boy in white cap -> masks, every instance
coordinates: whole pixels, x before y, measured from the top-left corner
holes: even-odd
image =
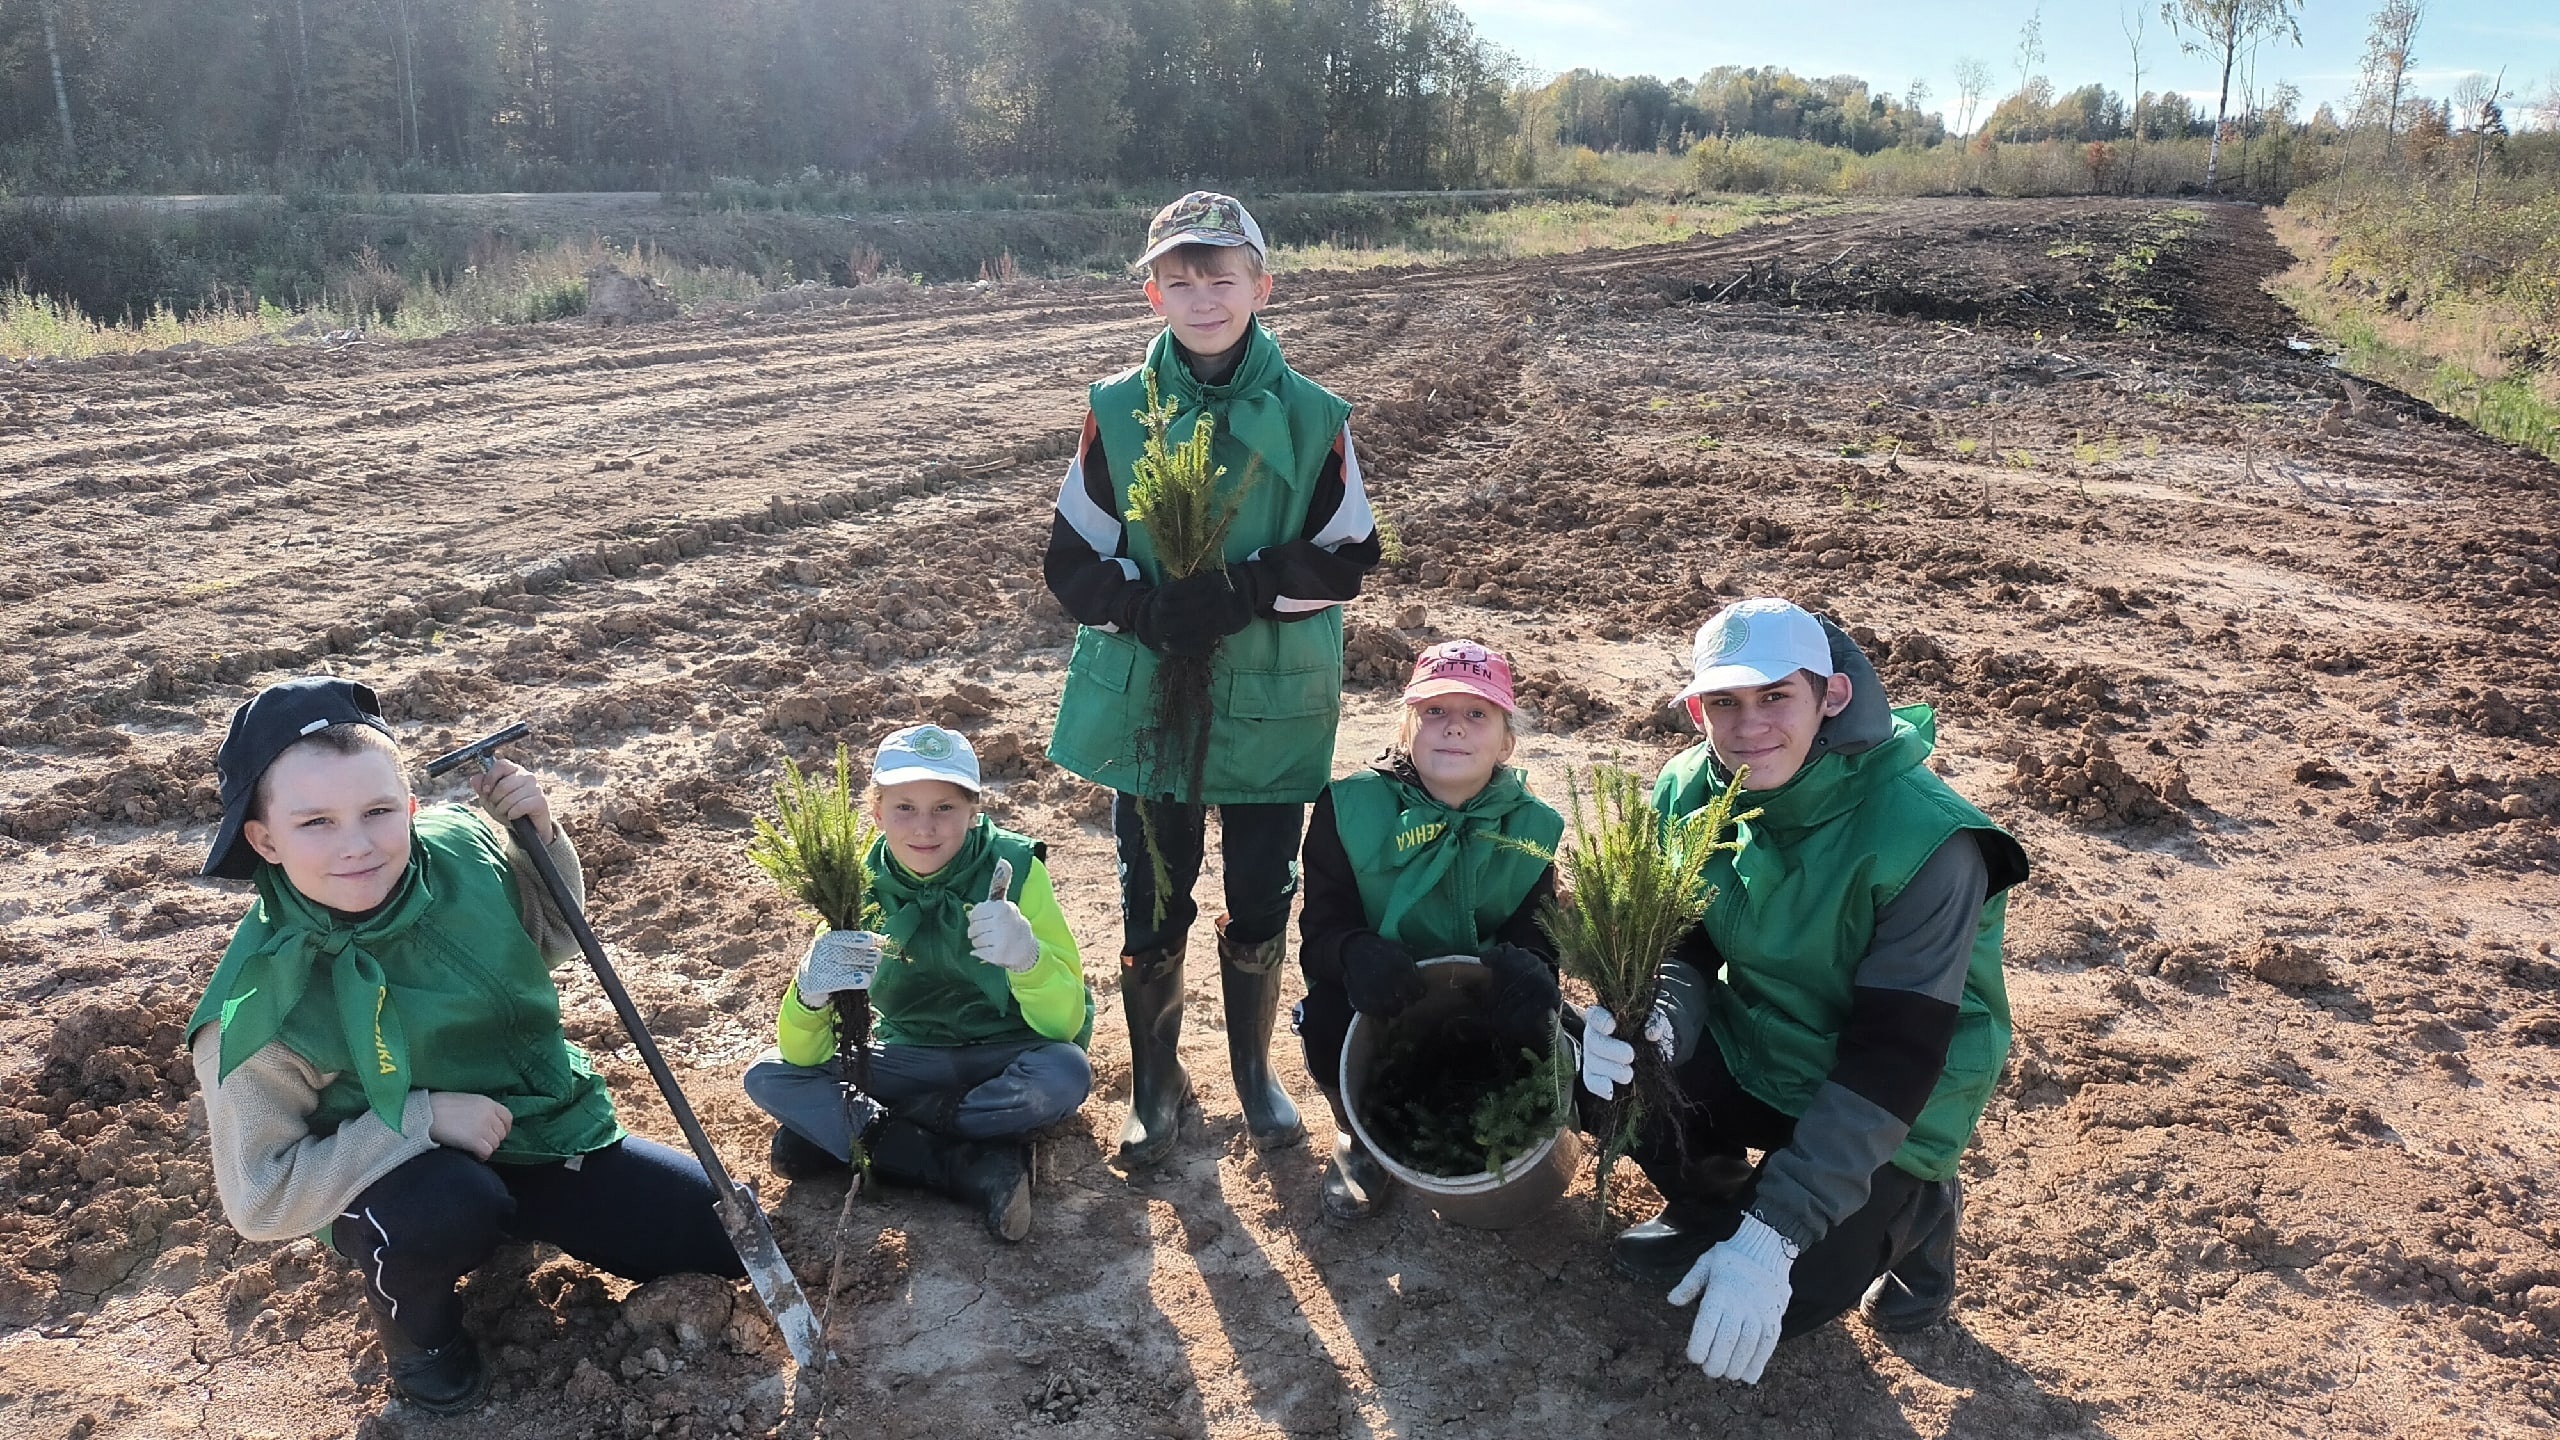
[[[1353,1012],[1385,1021],[1423,993],[1418,961],[1447,955],[1477,956],[1492,972],[1490,1018],[1503,1036],[1540,1049],[1550,1039],[1560,1003],[1553,944],[1537,921],[1540,908],[1555,895],[1553,852],[1564,831],[1559,813],[1527,792],[1525,773],[1508,765],[1515,745],[1513,673],[1505,657],[1473,641],[1435,644],[1416,658],[1396,743],[1373,766],[1334,782],[1315,805],[1304,850],[1305,901],[1301,917],[1301,962],[1308,988],[1295,1016],[1308,1070],[1333,1108],[1337,1134],[1320,1193],[1324,1212],[1341,1221],[1366,1217],[1384,1197],[1389,1176],[1354,1134],[1341,1099],[1340,1061]]]
[[[1075,1111],[1091,1092],[1088,1046],[1095,1012],[1079,954],[1045,868],[1045,845],[995,825],[977,809],[982,784],[977,759],[965,736],[923,724],[890,734],[876,754],[866,803],[881,834],[864,861],[867,895],[877,914],[864,929],[820,932],[781,1001],[776,1046],[747,1070],[743,1084],[754,1103],[778,1120],[771,1154],[776,1171],[792,1179],[844,1168],[858,1133],[873,1173],[886,1180],[940,1191],[978,1207],[991,1234],[1019,1242],[1031,1228],[1027,1134]],[[848,1058],[838,1054],[831,1006],[836,996],[868,991],[876,1016],[865,1089],[847,1094]]]
[[[1755,1383],[1777,1342],[1820,1326],[1857,1303],[1879,1330],[1919,1329],[1944,1317],[1952,1298],[1960,1196],[1955,1171],[2006,1057],[2011,1027],[2000,966],[2006,892],[2028,874],[2022,848],[1927,767],[1936,729],[1928,706],[1888,709],[1875,670],[1843,632],[1783,599],[1755,598],[1724,607],[1698,631],[1692,684],[1679,697],[1708,738],[1667,765],[1652,796],[1665,815],[1691,814],[1737,776],[1758,816],[1735,827],[1745,848],[1709,869],[1718,897],[1701,924],[1662,967],[1662,1000],[1643,1033],[1666,1057],[1691,1108],[1640,1137],[1636,1156],[1669,1204],[1612,1242],[1618,1268],[1698,1307],[1687,1353],[1711,1375]],[[1583,1084],[1603,1099],[1632,1075],[1633,1050],[1603,1009],[1585,1014]]]
[[[1124,916],[1120,989],[1132,1044],[1132,1103],[1118,1153],[1131,1168],[1159,1163],[1171,1150],[1192,1085],[1177,1056],[1184,999],[1183,968],[1209,805],[1220,809],[1226,908],[1217,939],[1231,1067],[1251,1141],[1264,1150],[1298,1141],[1303,1125],[1269,1066],[1298,848],[1307,808],[1330,780],[1344,660],[1341,612],[1381,553],[1347,424],[1349,405],[1291,370],[1256,317],[1272,293],[1261,227],[1233,196],[1193,191],[1156,215],[1141,257],[1150,305],[1167,321],[1141,365],[1092,387],[1081,440],[1058,496],[1043,577],[1079,629],[1048,756],[1061,767],[1113,790]],[[1150,375],[1162,400],[1178,409],[1166,441],[1183,443],[1202,420],[1215,421],[1212,462],[1225,467],[1238,506],[1219,569],[1168,582],[1145,525],[1127,518]],[[1202,778],[1153,762],[1138,737],[1151,728],[1158,662],[1165,656],[1211,659],[1213,710]],[[1157,893],[1157,861],[1171,882]]]

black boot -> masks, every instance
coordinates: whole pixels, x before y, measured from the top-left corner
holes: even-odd
[[[1673,1200],[1652,1218],[1623,1231],[1609,1243],[1613,1264],[1619,1272],[1639,1282],[1666,1290],[1680,1282],[1699,1257],[1731,1233],[1730,1212],[1688,1201]]]
[[[777,1126],[769,1145],[769,1162],[772,1173],[780,1178],[796,1182],[843,1174],[849,1170],[849,1163],[785,1126]]]
[[[1912,1247],[1868,1288],[1859,1310],[1872,1329],[1888,1334],[1923,1330],[1945,1319],[1951,1308],[1955,1283],[1955,1245],[1962,1209],[1960,1181],[1953,1178],[1926,1186],[1916,1202],[1918,1208],[1910,1231]]]
[[[1178,1138],[1182,1110],[1192,1097],[1191,1084],[1177,1053],[1183,1018],[1183,944],[1178,941],[1146,954],[1122,957],[1120,988],[1132,1054],[1132,1088],[1130,1112],[1120,1137],[1118,1155],[1123,1166],[1138,1168],[1157,1164],[1171,1152]]]
[[[977,1207],[989,1232],[1003,1241],[1018,1242],[1027,1236],[1033,1223],[1027,1146],[1013,1141],[981,1142],[934,1134],[904,1119],[880,1120],[864,1139],[873,1174],[887,1182],[931,1190]]]
[[[1298,1110],[1273,1075],[1270,1052],[1282,983],[1281,967],[1286,951],[1285,933],[1248,947],[1228,940],[1222,925],[1218,942],[1226,1029],[1232,1072],[1251,1141],[1257,1150],[1271,1150],[1299,1142],[1305,1133]]]
[[[368,1299],[388,1367],[390,1387],[396,1398],[428,1413],[443,1416],[460,1415],[477,1408],[487,1396],[491,1381],[476,1344],[467,1333],[459,1332],[445,1344],[432,1348],[420,1346],[406,1335],[391,1314],[388,1303],[368,1289]]]
[[[1362,1219],[1374,1213],[1390,1192],[1395,1181],[1353,1131],[1338,1091],[1325,1091],[1337,1129],[1332,1154],[1326,1166],[1320,1192],[1322,1208],[1328,1217],[1346,1221]]]
[[[957,1113],[965,1097],[966,1091],[935,1091],[908,1098],[889,1107],[890,1113],[929,1131],[944,1135],[957,1135]]]
[[[1740,1155],[1708,1153],[1694,1155],[1675,1170],[1665,1166],[1646,1165],[1646,1174],[1669,1201],[1653,1218],[1622,1231],[1611,1243],[1612,1262],[1622,1275],[1667,1289],[1681,1281],[1700,1255],[1731,1233],[1731,1202],[1741,1195],[1754,1173],[1748,1161]]]

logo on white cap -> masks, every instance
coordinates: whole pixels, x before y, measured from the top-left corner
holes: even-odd
[[[872,783],[887,786],[922,780],[942,780],[975,793],[983,789],[977,757],[965,737],[936,725],[909,726],[891,734],[882,742],[874,760]]]
[[[1740,653],[1749,642],[1751,628],[1748,619],[1737,610],[1729,608],[1710,620],[1697,637],[1695,655],[1721,659]]]
[[[1730,604],[1702,625],[1694,641],[1692,683],[1676,698],[1685,699],[1710,692],[1775,685],[1801,670],[1826,679],[1834,673],[1830,643],[1818,619],[1793,603],[1774,597],[1755,597]]]

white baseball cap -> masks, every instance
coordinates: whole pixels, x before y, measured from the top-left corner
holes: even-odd
[[[872,783],[882,787],[923,780],[940,780],[959,786],[974,794],[982,791],[979,763],[966,737],[935,724],[906,727],[891,734],[881,743],[873,764]]]
[[[1776,685],[1800,670],[1828,680],[1834,671],[1829,642],[1818,619],[1790,601],[1773,597],[1753,597],[1725,606],[1700,628],[1694,641],[1692,681],[1676,700],[1719,691]]]

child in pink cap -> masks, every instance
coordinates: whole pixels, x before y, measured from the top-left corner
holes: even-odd
[[[1516,742],[1513,675],[1505,657],[1469,640],[1431,646],[1415,662],[1397,743],[1370,768],[1332,782],[1313,809],[1302,859],[1301,963],[1308,988],[1295,1016],[1309,1072],[1331,1105],[1338,1130],[1321,1197],[1327,1214],[1346,1221],[1371,1214],[1389,1177],[1349,1127],[1340,1094],[1340,1058],[1353,1012],[1383,1020],[1398,1013],[1423,993],[1417,961],[1448,955],[1479,957],[1494,973],[1492,1015],[1500,1031],[1534,1045],[1548,1038],[1560,1002],[1553,947],[1535,917],[1556,886],[1550,855],[1563,835],[1559,813],[1529,794],[1522,771],[1507,766]]]

